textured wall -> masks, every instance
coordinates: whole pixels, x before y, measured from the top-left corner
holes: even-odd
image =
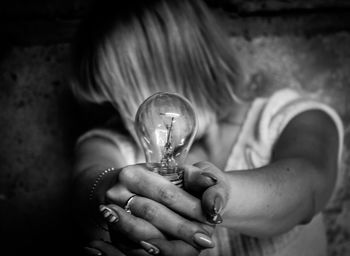
[[[0,215],[1,235],[6,235],[3,246],[12,242],[11,251],[21,249],[33,251],[45,249],[39,244],[48,245],[53,244],[52,248],[57,248],[62,242],[66,243],[72,232],[66,233],[62,231],[69,231],[69,200],[70,176],[73,136],[76,123],[73,119],[74,108],[68,94],[64,80],[67,73],[67,45],[56,45],[45,47],[13,48],[2,61],[0,65],[0,134],[1,138],[0,149]],[[14,246],[18,243],[20,247]]]
[[[75,242],[74,231],[70,222],[70,172],[74,140],[82,130],[83,120],[67,88],[66,80],[69,62],[69,40],[75,29],[76,20],[70,19],[63,28],[61,22],[54,30],[44,21],[40,21],[39,30],[32,30],[33,24],[23,28],[23,24],[28,23],[15,20],[18,10],[22,10],[21,14],[33,22],[26,8],[20,9],[8,9],[8,30],[13,37],[6,38],[8,43],[1,42],[0,63],[0,236],[7,236],[0,241],[10,249],[8,255],[17,255],[19,249],[45,256],[50,251],[50,255],[73,255],[70,245]],[[293,11],[291,16],[286,17],[276,14],[272,19],[255,15],[243,19],[235,17],[226,24],[232,28],[232,41],[246,72],[246,81],[254,85],[257,90],[264,84],[268,84],[271,91],[284,86],[303,87],[338,110],[344,122],[346,130],[345,146],[347,150],[350,146],[350,33],[346,29],[349,24],[339,26],[333,14],[315,14],[328,18],[309,25],[310,20],[314,20],[314,13],[294,16]],[[350,255],[350,156],[346,149],[342,168],[345,170],[342,186],[337,195],[336,200],[325,210],[330,246],[330,255],[339,256]],[[222,1],[225,5],[235,3],[234,7],[244,13],[263,11],[289,10],[296,7],[306,9],[319,8],[330,3],[348,7],[346,1],[302,1]],[[40,13],[34,6],[51,6],[51,17],[63,13],[66,18],[84,5],[75,0],[76,6],[67,1],[51,1],[57,5],[48,5],[49,1],[37,0],[30,13],[36,17],[47,16],[47,12]],[[45,31],[50,31],[51,36],[45,37]],[[49,30],[40,30],[43,26]],[[24,1],[12,1],[16,3]],[[25,30],[25,34],[19,33]]]

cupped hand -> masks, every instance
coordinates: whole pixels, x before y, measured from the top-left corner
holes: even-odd
[[[182,255],[192,255],[199,250],[213,247],[214,243],[210,237],[214,229],[213,225],[207,221],[206,217],[203,213],[201,203],[199,199],[174,185],[163,177],[155,173],[150,172],[144,165],[132,165],[124,168],[120,171],[117,184],[111,187],[106,194],[107,201],[111,204],[109,208],[118,216],[118,222],[113,223],[114,228],[111,228],[111,234],[117,235],[135,242],[138,244],[142,241],[151,241],[161,248],[162,252],[167,251],[171,248],[178,248],[175,252],[180,250],[192,252]],[[123,208],[128,200],[131,196],[134,196],[129,204],[129,208],[132,214],[127,213]],[[166,253],[165,255],[174,255]]]
[[[205,223],[207,221],[203,213],[200,199],[190,194],[184,190],[176,186],[160,175],[156,173],[149,171],[145,164],[136,164],[138,165],[133,165],[122,168],[118,176],[118,182],[107,191],[106,198],[111,202],[123,207],[131,196],[135,194],[139,196],[153,200],[182,215],[190,219]]]

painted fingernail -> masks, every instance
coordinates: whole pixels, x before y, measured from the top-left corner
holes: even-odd
[[[101,241],[108,244],[112,245],[112,242],[101,238],[102,239],[98,239]]]
[[[223,206],[223,202],[221,198],[222,197],[217,196],[216,198],[215,196],[214,203],[212,208],[212,212],[209,215],[209,219],[208,217],[209,222],[213,223],[214,224],[221,224],[223,221],[221,216],[220,213],[222,210]]]
[[[212,248],[214,247],[214,243],[209,236],[206,235],[202,233],[196,233],[193,237],[193,241],[198,245],[201,247],[208,248]]]
[[[216,215],[220,213],[223,207],[223,202],[221,198],[222,197],[217,196],[216,198],[215,196],[213,207],[212,209],[214,214]]]
[[[157,255],[161,252],[160,251],[157,247],[150,243],[143,241],[141,241],[140,244],[144,250],[148,253],[152,255]]]
[[[211,215],[208,220],[210,223],[215,224],[220,224],[224,221],[223,220],[220,214],[213,214],[215,215]]]
[[[88,248],[87,246],[83,248],[84,254],[90,256],[101,256],[104,254],[101,251],[95,248],[89,247]]]
[[[119,216],[110,208],[104,205],[100,205],[99,209],[104,218],[110,223],[115,223],[119,221]]]
[[[204,172],[202,172],[201,175],[206,177],[210,179],[210,180],[213,184],[213,185],[217,183],[218,180],[217,179],[212,173]]]

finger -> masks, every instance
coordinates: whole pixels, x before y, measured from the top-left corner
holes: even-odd
[[[136,243],[142,240],[153,238],[165,238],[163,234],[154,226],[149,222],[130,214],[124,211],[125,210],[116,205],[100,205],[100,211],[104,219],[107,221],[110,232],[116,232],[120,233]]]
[[[158,238],[165,239],[164,235],[150,223],[142,219],[136,217],[124,211],[125,210],[116,205],[101,205],[100,208],[101,213],[105,219],[108,223],[108,227],[110,232],[111,241],[116,245],[118,245],[119,249],[128,255],[150,255],[145,252],[140,243],[143,240],[154,238]]]
[[[196,233],[191,237],[192,243],[194,243],[195,247],[184,242],[178,241],[174,243],[168,243],[164,236],[161,234],[158,236],[154,235],[149,236],[149,233],[145,234],[144,230],[139,227],[144,227],[147,222],[143,223],[144,221],[126,212],[115,204],[101,207],[104,217],[110,222],[108,226],[111,230],[111,238],[114,243],[118,243],[122,251],[127,253],[127,255],[140,255],[146,252],[155,255],[161,250],[155,245],[149,244],[144,240],[149,240],[156,239],[165,253],[161,255],[168,255],[171,249],[165,247],[169,245],[176,248],[176,246],[181,245],[181,247],[177,248],[175,252],[180,252],[180,254],[170,254],[172,255],[193,255],[188,253],[188,251],[192,253],[195,252],[198,254],[198,248],[206,248],[214,246],[211,241],[208,241],[210,238],[204,234]],[[105,215],[107,207],[109,209],[107,213],[112,212],[110,216]],[[125,241],[125,236],[132,241]],[[183,232],[187,232],[184,230],[178,234],[181,236]],[[101,247],[95,246],[95,248],[101,249]],[[185,224],[182,226],[186,227],[189,226]],[[139,248],[143,248],[144,249],[140,251]],[[113,233],[114,230],[118,233]],[[186,254],[181,253],[186,251]],[[134,206],[132,210],[134,213]],[[118,235],[120,232],[122,236]]]
[[[143,248],[130,249],[130,248],[122,250],[122,249],[115,245],[109,242],[108,242],[97,240],[93,241],[89,244],[89,247],[93,247],[94,249],[99,251],[101,252],[100,256],[127,256],[125,255],[132,256],[149,256],[149,252],[148,254]]]
[[[170,236],[187,242],[196,247],[201,248],[209,248],[213,246],[213,242],[210,237],[213,232],[213,226],[189,220],[174,212],[165,206],[147,198],[136,196],[132,201],[130,207],[132,214],[149,222],[162,232]]]
[[[123,253],[118,249],[114,246],[110,244],[103,241],[96,240],[91,242],[90,242],[87,248],[89,248],[91,252],[95,252],[94,251],[98,252],[98,254],[89,254],[87,255],[103,256],[101,255],[112,256],[125,256],[125,254]]]
[[[228,198],[230,188],[227,182],[227,180],[224,172],[223,172],[218,168],[214,165],[208,162],[200,162],[193,165],[202,170],[202,175],[203,173],[207,176],[213,176],[216,180],[216,184],[207,188],[204,192],[202,196],[202,203],[203,211],[207,214],[208,220],[215,224],[219,224],[223,222],[221,215],[223,214]]]
[[[123,207],[125,206],[127,201],[130,197],[134,195],[134,193],[130,192],[123,184],[119,183],[107,190],[106,195],[106,199],[107,203],[120,205],[118,206]]]
[[[198,162],[194,164],[193,165],[193,166],[198,168],[204,173],[206,172],[211,174],[217,179],[224,179],[224,176],[225,172],[224,172],[217,167],[213,164],[209,162],[205,161],[200,161],[202,162]]]
[[[152,246],[158,249],[158,255],[175,256],[181,255],[184,256],[191,256],[198,255],[200,251],[200,250],[181,240],[175,240],[171,241],[159,239],[152,239],[147,241],[148,245]]]
[[[184,189],[192,194],[196,195],[197,197],[201,197],[202,193],[209,187],[215,185],[217,182],[217,178],[212,174],[207,172],[203,172],[203,170],[195,166],[191,165],[183,165],[181,167],[184,172]]]
[[[102,251],[96,248],[94,248],[90,245],[86,246],[83,249],[82,255],[89,256],[101,256],[103,255]]]
[[[200,200],[182,189],[173,184],[160,175],[147,170],[144,166],[138,165],[140,166],[132,166],[124,168],[119,175],[119,180],[133,193],[152,199],[183,215],[195,220],[205,222],[206,220],[205,215],[203,214]]]

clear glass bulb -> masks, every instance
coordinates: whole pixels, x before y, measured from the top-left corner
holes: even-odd
[[[194,139],[197,129],[197,120],[194,109],[189,101],[183,97],[177,94],[160,92],[153,95],[146,99],[140,106],[137,112],[135,120],[135,128],[139,139],[144,151],[148,168],[153,171],[165,177],[178,186],[182,188],[183,182],[183,173],[178,166],[184,163]]]

